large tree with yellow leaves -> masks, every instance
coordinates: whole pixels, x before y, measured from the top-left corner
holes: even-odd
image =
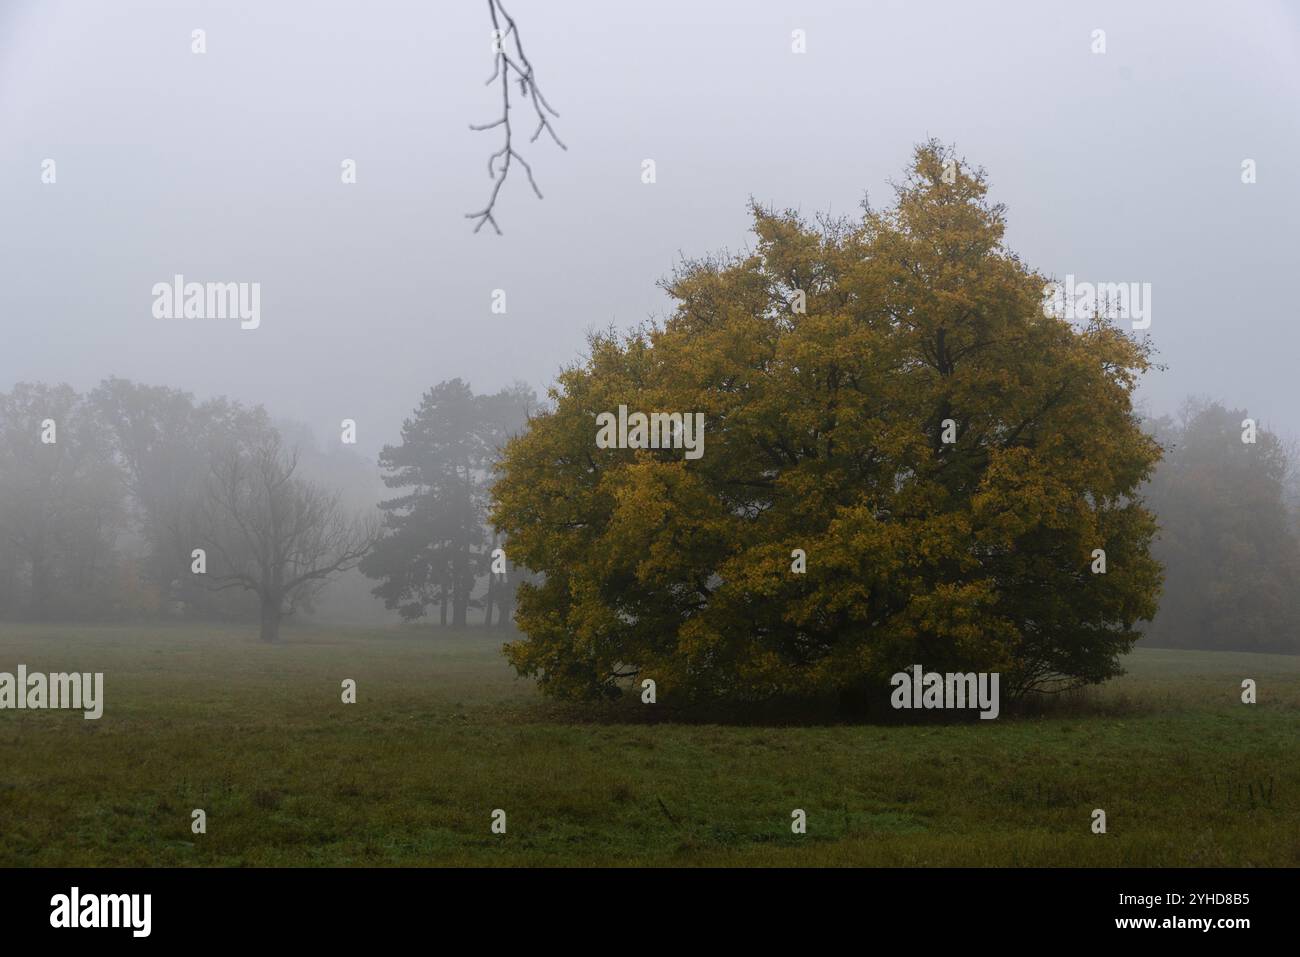
[[[1003,246],[1004,208],[987,202],[985,176],[932,141],[920,146],[892,207],[851,222],[805,222],[796,214],[753,209],[756,248],[748,255],[690,263],[666,286],[678,305],[670,318],[627,335],[593,335],[586,360],[562,373],[551,393],[553,407],[507,446],[495,488],[493,521],[508,537],[509,558],[541,574],[540,583],[520,586],[517,621],[524,637],[506,647],[510,662],[555,695],[572,698],[616,695],[634,679],[654,678],[661,695],[749,700],[781,695],[869,694],[897,671],[920,663],[929,671],[1001,671],[1004,695],[1104,681],[1137,636],[1133,625],[1154,614],[1161,570],[1148,551],[1155,524],[1134,494],[1159,457],[1159,448],[1140,428],[1130,402],[1136,379],[1149,366],[1149,349],[1103,318],[1074,323],[1043,315],[1044,280]],[[632,412],[705,413],[704,453],[689,460],[680,448],[601,448],[596,417],[622,405]]]

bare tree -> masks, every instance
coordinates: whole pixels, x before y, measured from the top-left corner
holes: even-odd
[[[239,588],[255,592],[261,605],[261,640],[276,642],[281,621],[309,601],[332,576],[355,567],[371,547],[378,533],[378,519],[347,515],[337,494],[296,476],[298,452],[286,450],[278,433],[262,433],[252,444],[233,445],[212,465],[205,505],[200,509],[196,541],[208,550],[210,587],[216,590]]]
[[[488,158],[488,171],[494,185],[484,209],[466,214],[466,218],[477,219],[473,232],[478,233],[484,223],[490,223],[499,236],[501,231],[494,217],[497,198],[511,168],[512,160],[518,162],[524,169],[533,190],[539,199],[543,198],[533,176],[531,168],[513,145],[513,132],[510,115],[511,103],[511,72],[515,75],[520,97],[531,102],[538,124],[528,142],[535,142],[545,130],[561,149],[568,150],[551,125],[550,118],[560,116],[546,100],[537,84],[533,67],[525,54],[517,24],[504,8],[500,0],[487,0],[493,26],[494,70],[487,84],[499,81],[502,95],[502,112],[500,117],[491,123],[470,126],[471,130],[482,131],[504,127],[504,145]],[[513,41],[514,53],[509,52],[509,41]]]

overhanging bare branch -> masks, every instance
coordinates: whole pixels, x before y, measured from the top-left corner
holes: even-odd
[[[559,116],[542,94],[537,84],[533,67],[525,53],[516,23],[503,7],[501,0],[488,0],[495,40],[494,69],[486,84],[500,82],[502,98],[502,115],[492,122],[478,125],[470,124],[470,130],[483,131],[504,127],[504,145],[490,155],[487,166],[493,184],[487,204],[481,210],[465,214],[467,218],[475,219],[474,233],[478,232],[485,223],[490,224],[498,235],[502,233],[494,216],[497,199],[514,160],[523,167],[531,187],[539,199],[543,198],[529,165],[515,148],[510,114],[511,106],[511,77],[512,71],[521,96],[530,101],[539,124],[528,141],[533,143],[546,131],[561,149],[567,150],[567,146],[560,140],[551,123],[551,118]],[[507,52],[507,40],[514,40],[514,56]]]

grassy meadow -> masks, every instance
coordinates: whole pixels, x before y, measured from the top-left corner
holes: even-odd
[[[0,671],[103,671],[106,709],[98,722],[71,711],[0,711],[0,866],[868,865],[1300,866],[1300,657],[1139,649],[1126,660],[1128,675],[1032,715],[954,724],[708,723],[630,699],[594,712],[549,702],[508,667],[500,653],[502,633],[427,629],[287,629],[281,646],[263,646],[247,627],[0,625]],[[1260,704],[1240,704],[1240,680],[1258,681]],[[1092,809],[1106,809],[1108,834],[1090,833]],[[193,808],[207,811],[207,834],[190,833]],[[807,835],[791,834],[791,810],[808,814]],[[340,703],[344,678],[357,680],[357,704]],[[490,833],[490,814],[507,811],[507,834]]]

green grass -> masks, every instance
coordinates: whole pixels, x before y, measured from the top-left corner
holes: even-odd
[[[0,625],[0,671],[104,671],[106,706],[102,720],[86,721],[79,712],[0,711],[0,865],[868,865],[1295,866],[1300,860],[1300,658],[1140,649],[1127,659],[1128,676],[1067,700],[1044,715],[955,724],[724,725],[671,721],[636,698],[595,715],[543,701],[532,683],[515,678],[499,653],[500,635],[429,630],[288,630],[280,647],[262,646],[245,628]],[[1259,681],[1260,704],[1239,703],[1241,678]],[[508,812],[508,834],[489,833],[493,808]],[[340,681],[357,680],[358,704],[340,703]],[[190,833],[192,808],[208,812],[208,834]],[[1107,811],[1108,834],[1090,833],[1091,809]],[[793,808],[808,812],[808,834],[789,831]]]

